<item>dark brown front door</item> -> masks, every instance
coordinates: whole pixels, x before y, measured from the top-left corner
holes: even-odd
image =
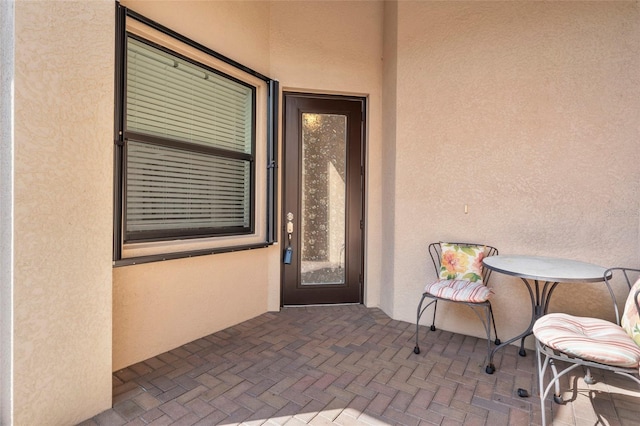
[[[284,151],[283,214],[282,305],[345,303],[362,303],[363,283],[364,129],[365,100],[361,98],[284,93]]]

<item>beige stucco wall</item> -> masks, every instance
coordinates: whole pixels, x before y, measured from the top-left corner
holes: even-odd
[[[114,269],[114,341],[113,361],[115,370],[151,357],[214,332],[256,316],[267,311],[268,250],[258,249],[249,251],[215,255],[118,268]]]
[[[14,133],[13,268],[13,424],[19,425],[73,424],[109,407],[111,403],[111,278],[113,79],[113,2],[71,2],[17,1],[15,5]]]
[[[638,136],[640,112],[640,21],[638,2],[398,2],[395,204],[394,306],[391,316],[412,322],[417,299],[426,277],[433,272],[426,262],[426,242],[441,240],[471,240],[498,246],[501,253],[559,256],[605,265],[640,265],[639,226],[640,145]],[[520,280],[494,274],[495,307],[499,331],[504,339],[516,334],[528,325],[528,296]],[[552,308],[575,313],[605,315],[598,303],[604,294],[594,286],[581,287],[565,285],[555,292]],[[464,308],[439,310],[444,328],[482,336],[478,320]]]
[[[362,96],[367,98],[366,193],[365,296],[364,301],[367,306],[378,306],[380,302],[381,274],[381,206],[383,202],[381,195],[382,115],[382,41],[383,1],[342,1],[338,2],[312,1],[300,2],[276,1],[271,3],[270,49],[271,55],[271,76],[279,80],[283,91],[313,92]]]
[[[379,249],[382,261],[380,273],[384,284],[380,288],[380,307],[386,312],[394,312],[395,289],[393,285],[395,270],[395,264],[393,260],[395,256],[396,244],[402,244],[395,234],[395,203],[388,200],[395,200],[396,188],[396,175],[397,115],[398,59],[398,2],[384,1],[383,40],[383,103],[382,107],[384,120],[383,131],[383,141],[381,149],[380,175],[385,177],[381,181],[382,203],[380,204],[382,243]]]
[[[133,364],[196,339],[279,307],[279,245],[268,248],[114,268],[113,275],[114,320],[113,331],[113,362],[114,370]],[[259,72],[269,76],[269,2],[169,2],[121,1],[123,5]],[[275,289],[275,296],[268,293],[269,288]]]
[[[14,52],[14,10],[13,3],[5,2],[0,2],[0,95],[0,113],[0,424],[12,424],[12,376],[13,348],[12,344],[13,322],[13,307],[12,303],[13,283],[13,264],[12,260],[13,242],[13,131],[13,110]]]
[[[382,8],[381,2],[340,2],[332,5],[322,2],[145,2],[123,1],[122,4],[202,44],[279,81],[283,90],[321,91],[327,93],[346,93],[369,97],[369,164],[371,185],[367,195],[369,204],[375,206],[368,211],[370,245],[379,242],[379,181],[380,135]],[[280,302],[280,245],[264,249],[114,268],[114,344],[113,349],[114,369],[121,368],[270,310],[278,310]],[[367,303],[377,305],[379,290],[379,249],[367,250],[369,269],[367,273]]]
[[[279,80],[283,89],[368,96],[366,305],[382,307],[393,319],[413,321],[419,294],[430,271],[426,259],[426,243],[435,240],[459,239],[483,241],[498,246],[502,253],[557,255],[609,265],[640,265],[639,185],[640,19],[637,2],[398,2],[203,2],[125,1],[125,5],[256,70]],[[111,372],[269,310],[279,309],[280,245],[270,248],[117,268],[111,268],[114,3],[109,1],[21,1],[16,2],[14,219],[0,223],[3,233],[13,226],[12,282],[1,284],[13,294],[14,424],[73,424],[111,406]],[[504,340],[526,326],[526,292],[517,280],[494,275],[495,304],[499,330]],[[554,296],[553,309],[603,314],[595,307],[602,295],[593,285],[585,291],[562,286]],[[444,328],[469,334],[482,335],[476,319],[464,310],[440,309]]]

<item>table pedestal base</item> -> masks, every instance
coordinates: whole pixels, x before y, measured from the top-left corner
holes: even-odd
[[[538,318],[547,313],[548,305],[552,294],[559,282],[531,280],[532,282],[524,278],[520,278],[525,284],[530,296],[532,311],[531,320],[526,330],[520,334],[504,342],[499,344],[491,351],[486,369],[486,374],[493,374],[495,367],[493,361],[493,357],[497,351],[514,342],[520,340],[519,356],[526,357],[526,351],[524,347],[525,338],[532,334],[533,326]]]

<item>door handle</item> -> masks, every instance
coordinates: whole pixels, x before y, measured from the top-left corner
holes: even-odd
[[[283,264],[291,264],[293,251],[291,244],[293,229],[294,231],[293,218],[294,218],[293,213],[289,212],[287,215],[287,223],[286,230],[288,237],[288,245],[285,250],[283,258]]]
[[[294,230],[294,226],[293,222],[294,216],[292,212],[288,212],[287,215],[287,224],[286,231],[290,241],[292,236]]]

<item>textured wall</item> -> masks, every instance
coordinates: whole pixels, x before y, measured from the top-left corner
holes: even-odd
[[[0,95],[0,152],[0,384],[0,424],[12,424],[12,355],[13,351],[11,338],[13,325],[12,317],[13,313],[12,299],[13,285],[13,265],[12,260],[13,238],[13,111],[14,49],[14,4],[10,2],[0,2]]]
[[[176,260],[118,268],[114,270],[114,285],[113,366],[114,370],[133,364],[209,334],[254,317],[266,311],[267,289],[266,285],[267,259],[263,249]]]
[[[282,89],[368,95],[369,99],[368,149],[366,304],[382,307],[395,318],[413,321],[417,297],[430,270],[426,261],[426,242],[441,239],[472,239],[497,245],[503,252],[557,255],[605,264],[632,263],[638,254],[638,176],[630,163],[637,154],[637,141],[638,81],[632,70],[638,66],[638,15],[635,3],[563,3],[405,2],[385,4],[378,2],[181,2],[178,16],[173,2],[124,2],[128,6],[280,81]],[[263,251],[115,269],[114,276],[114,367],[120,367],[267,309],[276,309],[279,302],[279,246]],[[499,320],[507,335],[527,321],[518,313],[525,309],[525,288],[512,280],[494,276],[496,287],[505,289],[495,296]],[[447,328],[480,335],[481,331],[465,311],[460,322],[443,310]],[[264,265],[262,272],[222,273],[216,263],[228,260]],[[229,303],[246,310],[235,317],[207,314],[221,293]],[[172,273],[187,269],[192,294],[184,294]],[[257,296],[248,304],[241,296],[249,284],[257,295],[267,291],[267,304]],[[584,305],[594,305],[602,295],[596,289],[582,294]],[[560,288],[554,306],[563,310],[568,290]],[[185,317],[167,302],[194,309]],[[158,327],[168,330],[169,340],[158,334]],[[385,90],[384,115],[382,111],[382,86]],[[385,62],[382,66],[383,32]]]
[[[123,1],[122,4],[239,62],[280,81],[283,90],[290,89],[366,95],[370,96],[369,155],[370,179],[369,200],[376,208],[370,210],[368,221],[375,224],[369,232],[369,247],[380,239],[378,231],[379,177],[380,118],[382,14],[381,2],[300,3],[284,2],[153,2]],[[280,301],[280,245],[266,249],[124,267],[114,269],[114,369],[121,368],[270,310],[278,309]],[[367,302],[374,306],[378,304],[379,284],[379,249],[368,250]]]
[[[112,191],[113,61],[113,2],[67,1],[63,2],[17,1],[15,5],[15,170],[13,279],[14,411],[14,425],[74,424],[111,406],[111,280]]]
[[[157,1],[135,0],[121,0],[121,4],[171,29],[259,72],[269,76],[269,1],[235,1],[163,0]]]
[[[270,248],[114,268],[113,273],[113,368],[116,370],[172,349],[183,344],[279,307],[279,245]],[[259,72],[269,75],[269,6],[267,2],[204,2],[192,1],[168,2],[121,1],[123,5]],[[269,297],[268,288],[278,289],[275,297]]]
[[[270,32],[271,76],[280,80],[282,90],[366,96],[368,100],[367,123],[367,185],[366,192],[365,303],[369,306],[378,306],[380,302],[381,274],[381,214],[380,207],[383,202],[381,196],[382,102],[382,39],[383,3],[379,1],[342,1],[338,2],[310,1],[300,2],[276,1],[271,3],[271,27]]]
[[[442,239],[470,239],[495,244],[502,252],[555,255],[600,263],[639,266],[639,216],[638,123],[640,107],[640,19],[637,2],[402,2],[385,6],[380,2],[128,2],[124,4],[281,82],[284,89],[368,95],[367,305],[381,305],[396,319],[413,321],[419,293],[430,270],[426,263],[426,242]],[[279,306],[280,247],[119,268],[111,270],[111,239],[112,235],[113,1],[16,1],[14,229],[13,275],[15,384],[14,391],[15,424],[74,424],[108,407],[111,402],[111,371]],[[502,336],[513,335],[525,325],[526,293],[517,280],[494,276],[496,314]],[[594,313],[602,294],[595,285],[585,290],[562,286],[555,295],[553,309]],[[481,335],[476,319],[465,311],[442,309],[446,328]]]
[[[638,128],[640,105],[640,41],[638,3],[632,2],[398,2],[398,64],[395,208],[395,318],[411,320],[425,278],[434,272],[426,263],[426,243],[439,240],[472,240],[497,246],[502,253],[559,256],[606,265],[640,265],[639,234],[639,186],[640,182]],[[494,274],[495,303],[499,329],[503,336],[514,335],[528,324],[527,294],[520,280]],[[552,309],[607,315],[600,307],[603,293],[593,286],[581,287],[561,286],[553,297]],[[447,328],[482,335],[473,315],[451,309],[441,312]],[[454,313],[465,319],[456,321]]]
[[[382,282],[386,284],[380,287],[380,307],[386,312],[391,314],[394,310],[395,289],[392,283],[394,282],[395,266],[394,258],[396,247],[395,218],[395,203],[390,201],[395,199],[396,189],[396,139],[397,131],[396,120],[398,73],[397,39],[398,35],[398,6],[397,2],[386,1],[384,5],[384,16],[383,29],[384,33],[383,48],[383,115],[384,119],[381,169],[379,175],[384,177],[381,181],[382,196],[380,205],[382,239],[383,243],[379,250],[384,261],[380,263]]]

